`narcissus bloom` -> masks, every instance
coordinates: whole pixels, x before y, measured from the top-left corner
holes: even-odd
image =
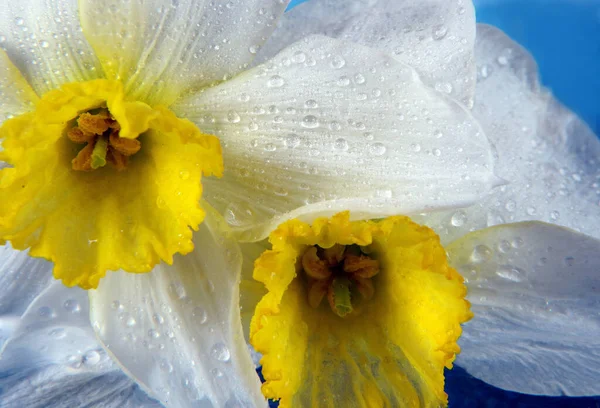
[[[470,235],[468,231],[510,221],[549,220],[593,234],[599,231],[592,221],[598,209],[593,186],[597,170],[578,145],[595,152],[598,144],[574,115],[558,105],[538,84],[532,58],[499,32],[483,27],[476,36],[474,14],[470,1],[343,1],[344,13],[326,8],[300,25],[337,39],[314,37],[287,42],[282,32],[297,14],[287,14],[259,57],[265,63],[243,72],[286,5],[273,0],[199,4],[182,2],[98,2],[104,14],[93,23],[101,27],[103,49],[98,58],[115,57],[125,67],[118,80],[133,72],[127,94],[154,107],[154,97],[134,93],[146,80],[156,86],[144,88],[174,94],[187,89],[168,109],[193,121],[203,133],[218,135],[223,149],[224,176],[220,179],[203,178],[203,195],[226,219],[228,226],[205,204],[206,216],[194,238],[197,250],[186,256],[175,255],[173,266],[157,265],[150,274],[110,273],[91,294],[91,326],[86,292],[50,282],[49,265],[3,247],[0,281],[0,343],[5,341],[0,364],[2,395],[8,406],[99,405],[108,407],[259,406],[266,405],[243,339],[237,308],[242,255],[253,261],[263,252],[264,243],[238,245],[227,230],[247,240],[262,239],[287,219],[299,217],[305,223],[349,209],[353,218],[377,218],[400,213],[430,224],[450,254],[450,265],[466,277],[475,316],[463,329],[461,358],[470,372],[502,387],[527,392],[579,395],[600,394],[590,368],[599,333],[593,301],[598,248],[596,240],[544,224],[501,226]],[[48,13],[22,0],[0,19],[2,45],[38,94],[49,91],[47,82],[71,68],[61,59],[70,50],[88,50],[71,2]],[[500,176],[510,183],[486,195],[493,183],[493,160],[486,134],[498,147]],[[263,283],[243,280],[239,290],[250,297]],[[529,328],[534,320],[544,329],[543,340]],[[470,205],[476,206],[432,215],[430,211]],[[329,298],[322,292],[321,307],[332,313]],[[85,62],[76,67],[96,66],[89,73],[112,70]],[[241,313],[252,316],[255,303],[247,302]],[[304,7],[335,2],[311,0]],[[517,372],[510,369],[516,362],[528,368]],[[361,12],[361,5],[372,6],[369,13]],[[53,42],[49,31],[65,41]],[[53,72],[47,77],[28,73]],[[559,366],[547,361],[569,361]]]
[[[272,249],[263,253],[255,262],[254,278],[264,284],[268,292],[257,305],[250,329],[250,342],[263,356],[261,361],[266,382],[262,387],[265,397],[280,400],[280,407],[324,406],[367,407],[439,406],[448,402],[444,389],[444,367],[450,368],[459,348],[456,342],[461,332],[460,325],[471,317],[462,278],[447,262],[446,253],[437,236],[431,229],[417,225],[405,217],[396,216],[379,221],[350,221],[348,212],[338,214],[329,219],[318,219],[311,225],[295,220],[284,223],[270,235]]]
[[[0,130],[7,168],[1,171],[0,239],[34,256],[54,262],[54,275],[66,284],[94,289],[107,270],[146,272],[161,261],[172,263],[173,255],[192,251],[192,232],[203,220],[204,212],[199,203],[201,195],[226,218],[239,237],[248,240],[262,239],[284,219],[304,214],[331,213],[350,207],[363,216],[410,212],[468,204],[483,196],[495,183],[490,145],[467,109],[426,86],[411,67],[379,51],[324,37],[312,37],[288,47],[263,65],[246,70],[288,3],[282,0],[254,0],[246,4],[205,5],[190,1],[176,4],[156,0],[155,4],[67,1],[61,9],[47,9],[34,2],[9,3],[2,9],[0,31],[3,40],[1,57],[2,115],[8,119]],[[200,180],[201,176],[223,176],[223,180]],[[225,147],[223,167],[219,142]]]

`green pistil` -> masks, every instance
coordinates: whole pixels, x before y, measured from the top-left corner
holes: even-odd
[[[333,293],[334,297],[333,301],[334,305],[334,311],[338,316],[343,317],[352,312],[353,308],[351,302],[350,286],[351,284],[350,280],[343,278],[337,278],[333,280],[332,285]]]
[[[92,154],[91,161],[91,165],[92,169],[96,169],[102,167],[106,165],[106,158],[108,146],[108,138],[104,136],[99,136],[94,147]]]

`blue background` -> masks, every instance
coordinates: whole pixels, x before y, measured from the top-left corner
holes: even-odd
[[[477,12],[477,21],[497,26],[532,53],[539,66],[542,83],[554,92],[555,96],[587,122],[596,134],[600,136],[600,0],[474,0]],[[575,398],[530,396],[498,389],[472,377],[458,366],[446,374],[446,391],[449,395],[450,408],[570,408],[600,408],[600,397]],[[307,0],[293,0],[289,8],[301,3]]]

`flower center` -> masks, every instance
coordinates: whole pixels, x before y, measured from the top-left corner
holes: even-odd
[[[326,294],[331,309],[337,316],[344,317],[353,312],[357,294],[361,295],[364,300],[368,300],[373,297],[375,289],[371,278],[378,274],[380,270],[379,261],[368,254],[368,248],[355,245],[347,246],[336,244],[329,248],[322,248],[318,246],[311,246],[302,254],[301,262],[308,287],[308,301],[311,307],[318,308]]]
[[[79,171],[91,171],[104,166],[109,163],[119,171],[126,169],[129,157],[140,151],[141,145],[140,140],[120,137],[121,126],[105,107],[88,111],[79,115],[76,120],[76,125],[67,131],[67,137],[72,141],[79,144],[86,144],[72,161],[72,169]]]

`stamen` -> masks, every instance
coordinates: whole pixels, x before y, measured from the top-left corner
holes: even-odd
[[[92,141],[95,137],[96,135],[91,133],[82,131],[80,128],[74,127],[76,128],[71,128],[67,133],[68,138],[72,141],[76,143],[86,143]]]
[[[87,144],[84,148],[80,150],[78,154],[72,161],[72,169],[79,171],[89,171],[93,170],[91,166],[91,158],[95,143],[92,141]]]
[[[327,265],[317,256],[317,247],[311,247],[307,249],[302,258],[302,265],[306,274],[310,277],[314,279],[320,280],[327,279],[331,274],[331,272]]]
[[[77,119],[77,126],[72,128],[67,131],[67,137],[72,141],[76,143],[88,143],[88,146],[81,150],[78,155],[72,162],[72,169],[82,171],[90,171],[105,166],[107,162],[109,163],[119,171],[125,170],[128,163],[128,157],[137,153],[141,148],[141,142],[137,139],[132,139],[120,138],[119,133],[121,127],[107,109],[91,111],[97,113],[83,112]]]
[[[328,296],[328,300],[332,311],[341,317],[344,317],[353,311],[351,300],[350,287],[351,281],[345,278],[336,278],[329,287]]]
[[[344,260],[344,264],[343,268],[344,272],[351,273],[358,277],[365,278],[370,278],[376,275],[379,271],[379,262],[367,256],[363,255],[355,256],[357,255],[347,255]]]
[[[95,146],[94,146],[91,158],[91,167],[93,170],[106,165],[106,158],[108,147],[108,140],[105,136],[101,136],[97,138]]]
[[[110,122],[110,115],[106,112],[102,112],[94,115],[88,112],[85,112],[80,115],[77,121],[79,128],[84,132],[90,133],[98,135],[103,134],[109,128]]]
[[[307,248],[299,260],[307,282],[308,294],[308,302],[312,308],[318,308],[326,293],[332,311],[338,316],[343,317],[352,313],[356,304],[352,305],[352,295],[358,293],[363,300],[367,301],[374,297],[375,291],[374,283],[371,278],[377,275],[380,270],[379,261],[371,256],[365,254],[362,247],[358,245],[347,245],[336,244],[328,248],[322,248],[316,245]]]
[[[110,135],[109,141],[111,146],[124,156],[130,156],[136,153],[140,150],[141,146],[140,140],[134,139],[120,138],[117,131],[113,131]]]

